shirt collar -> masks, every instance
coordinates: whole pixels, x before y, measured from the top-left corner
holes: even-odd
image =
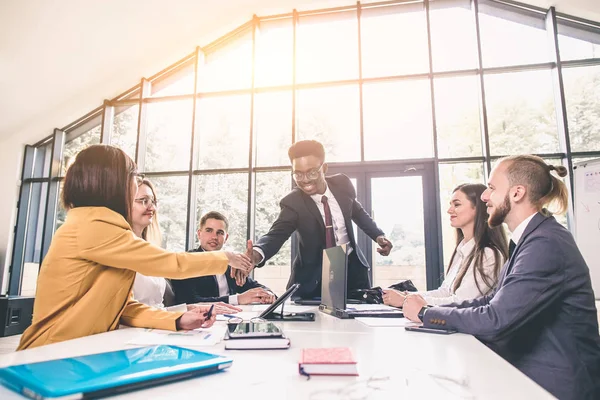
[[[511,239],[515,244],[516,246],[520,240],[526,228],[529,223],[537,213],[537,212],[531,215],[520,223],[515,229],[512,233],[511,238]]]
[[[310,196],[315,202],[320,203],[323,196],[327,196],[328,199],[330,199],[334,197],[327,184],[326,182],[326,188],[324,193],[322,194],[314,194]]]
[[[463,239],[459,244],[457,248],[457,252],[460,253],[463,258],[467,255],[470,254],[473,249],[475,245],[474,237],[467,242]]]

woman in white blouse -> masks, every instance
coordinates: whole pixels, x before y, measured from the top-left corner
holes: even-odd
[[[451,258],[446,277],[440,288],[428,291],[418,292],[430,305],[443,305],[476,298],[488,294],[496,286],[500,269],[508,255],[508,248],[506,235],[502,226],[495,228],[490,228],[487,222],[488,217],[486,204],[479,198],[487,186],[480,184],[463,184],[454,189],[448,212],[450,219],[451,226],[456,228],[456,237],[457,245]],[[402,307],[407,294],[388,288],[384,292],[383,299],[385,304]]]
[[[154,187],[149,180],[144,179],[139,186],[134,200],[131,218],[132,220],[132,229],[135,235],[155,245],[160,247],[162,243],[162,237],[159,226],[157,213],[158,201]],[[165,278],[146,276],[136,272],[136,276],[133,287],[133,296],[138,301],[153,307],[161,308],[165,308],[169,311],[185,311],[194,308],[194,305],[188,305],[184,304],[167,307],[164,306],[164,299],[165,293],[169,284]],[[220,302],[215,304],[215,313],[236,313],[242,309]]]

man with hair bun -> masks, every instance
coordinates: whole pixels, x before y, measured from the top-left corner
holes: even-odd
[[[519,155],[501,159],[490,174],[488,187],[481,197],[488,207],[489,225],[495,227],[505,222],[512,234],[508,260],[501,270],[497,288],[490,294],[477,299],[445,306],[429,308],[419,296],[408,296],[403,307],[405,316],[414,321],[423,322],[424,327],[431,328],[454,329],[460,332],[474,335],[505,359],[559,399],[600,399],[600,340],[595,301],[588,268],[570,232],[557,222],[546,207],[550,205],[560,212],[567,211],[569,191],[559,177],[567,176],[567,170],[562,166],[547,165],[539,156]]]

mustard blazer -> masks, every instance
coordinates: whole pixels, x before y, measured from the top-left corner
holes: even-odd
[[[65,223],[56,231],[48,252],[43,261],[38,278],[32,325],[22,335],[18,350],[30,348],[117,329],[120,323],[128,326],[176,330],[176,320],[183,312],[169,312],[147,306],[134,300],[131,293],[136,272],[151,276],[181,279],[199,276],[225,274],[229,258],[222,252],[178,253],[169,252],[135,236],[126,220],[119,214],[105,207],[80,207],[69,210]]]

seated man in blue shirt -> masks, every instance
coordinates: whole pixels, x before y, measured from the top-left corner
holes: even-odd
[[[190,304],[202,302],[222,302],[234,305],[241,305],[255,303],[270,304],[274,302],[275,296],[268,288],[248,277],[243,285],[239,286],[231,275],[230,266],[223,275],[205,276],[179,280],[171,280],[177,303],[185,303]],[[200,221],[200,226],[197,232],[200,246],[191,252],[214,251],[221,250],[228,238],[228,220],[222,213],[211,211],[203,216]]]
[[[594,297],[589,270],[570,232],[555,220],[543,206],[556,203],[560,211],[567,211],[569,194],[565,185],[553,172],[563,178],[567,173],[566,167],[549,165],[537,156],[519,155],[502,159],[489,175],[488,188],[480,197],[488,206],[489,225],[493,227],[506,223],[512,234],[508,260],[501,271],[496,289],[490,294],[477,299],[441,307],[428,308],[426,302],[418,295],[407,296],[403,306],[405,316],[411,320],[422,322],[426,328],[451,329],[474,335],[522,372],[559,399],[600,399],[600,338]]]

